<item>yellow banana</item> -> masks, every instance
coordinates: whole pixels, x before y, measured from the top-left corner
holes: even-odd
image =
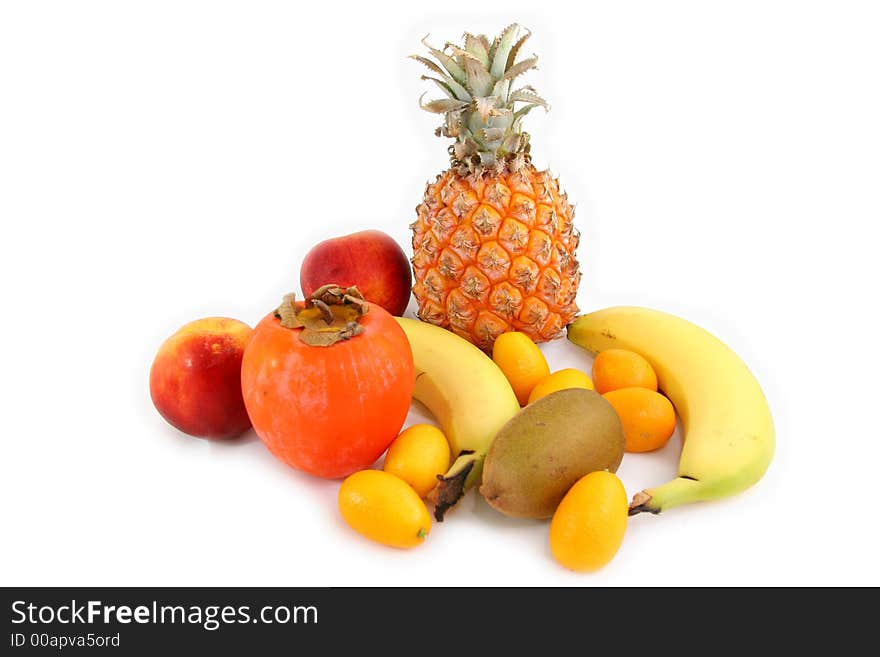
[[[594,353],[610,348],[623,348],[639,353],[651,363],[657,374],[659,386],[672,402],[681,418],[684,430],[684,441],[677,478],[665,484],[636,493],[630,506],[630,515],[645,511],[656,513],[683,504],[727,497],[741,492],[757,482],[767,470],[775,449],[775,433],[770,409],[759,384],[743,361],[727,346],[707,331],[674,315],[639,307],[613,307],[578,317],[568,328],[568,340]]]
[[[499,429],[521,409],[516,397],[501,369],[481,350],[466,340],[445,329],[421,321],[405,318],[396,318],[408,337],[414,357],[416,380],[413,396],[428,408],[438,421],[447,437],[455,460],[432,493],[431,498],[435,503],[435,517],[441,522],[445,511],[455,504],[468,488],[480,481],[484,456]]]

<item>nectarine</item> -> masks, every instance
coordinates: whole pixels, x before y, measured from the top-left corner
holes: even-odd
[[[300,273],[300,285],[306,297],[325,284],[337,284],[343,287],[356,286],[367,300],[382,307],[393,315],[402,316],[409,302],[412,285],[412,274],[409,260],[397,242],[386,233],[376,230],[367,230],[326,240],[313,247],[304,258]]]
[[[197,320],[184,325],[161,345],[150,369],[150,392],[153,403],[163,418],[182,432],[199,437],[219,439],[234,438],[252,426],[244,404],[241,386],[241,366],[244,349],[252,329],[245,323],[230,318],[212,317]]]

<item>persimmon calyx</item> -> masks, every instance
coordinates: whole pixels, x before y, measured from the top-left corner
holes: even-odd
[[[275,317],[281,320],[281,326],[290,329],[301,328],[299,339],[310,346],[330,346],[342,340],[347,340],[364,332],[364,327],[357,321],[369,311],[369,305],[356,286],[346,288],[333,284],[322,286],[305,299],[303,306],[297,306],[295,294],[291,293],[284,296],[281,305],[275,310]]]

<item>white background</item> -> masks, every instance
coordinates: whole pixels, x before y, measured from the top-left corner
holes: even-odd
[[[0,208],[3,317],[0,582],[5,585],[879,585],[876,472],[880,469],[877,227],[880,215],[880,18],[874,2],[504,2],[383,3],[157,2],[4,2],[0,7]],[[431,134],[438,118],[418,110],[422,69],[409,59],[427,32],[438,45],[469,31],[495,33],[514,19],[534,30],[527,49],[541,55],[540,69],[528,78],[553,104],[527,119],[537,165],[552,167],[576,204],[584,278],[578,302],[584,311],[620,304],[646,305],[677,313],[715,332],[746,360],[766,389],[778,430],[778,453],[764,481],[738,498],[631,519],[622,550],[596,575],[574,575],[554,563],[547,544],[548,523],[506,519],[472,492],[419,549],[403,552],[369,543],[344,525],[336,510],[337,483],[303,475],[276,461],[253,435],[229,445],[185,437],[164,423],[150,404],[148,368],[160,342],[189,319],[225,314],[253,324],[298,284],[300,259],[317,240],[366,228],[384,229],[409,249],[409,225],[425,184],[446,165],[446,144]],[[620,472],[629,494],[675,475],[677,436],[661,453],[626,456]],[[552,368],[591,366],[586,354],[563,340],[543,347]]]

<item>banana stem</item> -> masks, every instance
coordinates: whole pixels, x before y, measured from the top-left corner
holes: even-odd
[[[474,484],[482,469],[482,456],[470,450],[463,450],[444,476],[438,474],[438,483],[428,496],[429,500],[435,504],[434,515],[436,520],[442,523],[446,511],[457,503],[467,490]]]
[[[646,491],[640,491],[634,495],[632,501],[629,506],[628,516],[632,516],[642,512],[659,513],[659,509],[653,509],[648,506],[652,498]]]
[[[693,478],[680,476],[673,480],[656,488],[647,489],[635,494],[629,508],[629,516],[644,512],[658,514],[662,511],[683,504],[699,500],[698,491],[701,485],[699,481]]]

